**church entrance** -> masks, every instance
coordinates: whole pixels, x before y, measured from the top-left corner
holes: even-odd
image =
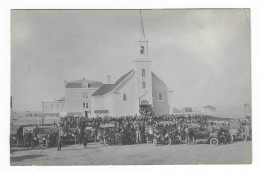
[[[89,111],[84,111],[84,116],[88,118],[89,114]]]
[[[143,116],[152,116],[153,114],[153,109],[151,104],[149,104],[147,100],[142,100],[140,103],[139,111],[142,117]]]

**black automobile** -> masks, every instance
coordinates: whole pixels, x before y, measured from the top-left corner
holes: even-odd
[[[232,137],[231,136],[229,133],[229,130],[224,127],[210,131],[208,131],[200,127],[198,123],[197,125],[193,125],[192,128],[193,132],[195,137],[196,143],[205,143],[213,145],[217,145],[221,143],[228,143],[230,142]]]
[[[63,143],[71,144],[75,144],[77,140],[76,137],[76,132],[77,128],[68,128],[68,129],[64,131],[63,138]]]
[[[170,145],[172,144],[172,140],[173,140],[171,136],[171,132],[169,131],[167,131],[167,127],[166,126],[174,125],[175,123],[171,121],[165,121],[161,122],[159,124],[155,125],[154,130],[154,134],[153,143],[156,147],[158,143],[159,144],[166,144]]]

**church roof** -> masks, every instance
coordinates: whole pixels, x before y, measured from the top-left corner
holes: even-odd
[[[114,84],[103,84],[97,91],[92,94],[92,96],[101,96],[107,93],[108,93],[113,90],[114,86]]]
[[[127,78],[133,71],[134,70],[132,70],[128,72],[117,80],[114,84],[103,84],[97,91],[92,94],[92,96],[102,96],[110,92],[115,88]]]

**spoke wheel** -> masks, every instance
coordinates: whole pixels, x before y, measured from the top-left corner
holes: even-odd
[[[219,142],[217,138],[211,138],[210,140],[210,144],[213,145],[218,145]]]

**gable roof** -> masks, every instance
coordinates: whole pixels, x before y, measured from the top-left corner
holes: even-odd
[[[102,96],[110,92],[115,88],[127,78],[133,71],[134,70],[132,70],[128,72],[117,80],[114,84],[103,84],[97,91],[92,94],[92,96]]]
[[[113,90],[114,86],[114,84],[103,84],[97,91],[92,94],[92,96],[101,96]]]

